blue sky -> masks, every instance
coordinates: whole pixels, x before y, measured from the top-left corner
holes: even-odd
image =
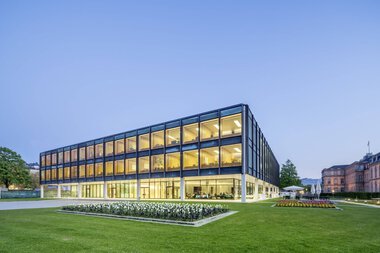
[[[39,152],[192,114],[238,103],[246,103],[250,105],[279,162],[283,164],[288,157],[295,163],[301,177],[320,177],[320,170],[335,164],[349,163],[365,155],[367,141],[371,140],[371,147],[374,152],[380,152],[380,103],[380,1],[113,1],[0,1],[0,146],[6,146],[19,152],[27,162],[37,161]]]

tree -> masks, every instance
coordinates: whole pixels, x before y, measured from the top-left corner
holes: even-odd
[[[285,187],[294,185],[299,186],[301,185],[301,181],[298,175],[296,168],[296,166],[288,159],[285,164],[282,164],[282,166],[280,174],[280,188],[284,188]]]
[[[25,162],[20,155],[10,149],[4,147],[0,147],[0,183],[4,184],[6,188],[13,184],[26,185],[30,184],[31,180],[30,174]]]

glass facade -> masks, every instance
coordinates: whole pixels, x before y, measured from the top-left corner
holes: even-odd
[[[136,172],[137,165],[136,164],[136,158],[132,158],[130,159],[126,159],[125,161],[126,169],[126,173],[129,174],[135,174]]]
[[[199,136],[199,130],[198,123],[194,123],[196,124],[192,124],[183,126],[183,142],[184,144],[198,142]]]
[[[193,179],[195,180],[185,180],[185,194],[187,199],[236,199],[240,197],[241,193],[241,181],[237,179],[211,179],[199,180]]]
[[[241,135],[242,131],[242,127],[241,114],[235,114],[237,115],[233,115],[224,117],[221,118],[221,136],[224,137],[229,137],[239,135]]]
[[[123,175],[124,173],[124,160],[118,160],[114,162],[115,170],[115,175]]]
[[[183,152],[183,169],[186,170],[194,169],[198,169],[198,158],[199,154],[198,150],[190,150],[192,151],[187,151]]]
[[[150,147],[150,141],[149,134],[143,134],[145,135],[140,135],[139,138],[139,151],[148,150]]]
[[[102,143],[100,144],[95,145],[95,158],[99,158],[103,157],[103,145]]]
[[[217,119],[212,119],[214,120],[210,120],[202,122],[201,123],[201,129],[200,127],[201,135],[201,141],[204,141],[218,138],[219,136],[219,120]]]
[[[240,181],[235,178],[224,179],[196,180],[197,177],[208,176],[216,177],[220,175],[239,175],[243,173],[274,185],[278,185],[279,166],[261,130],[246,104],[220,109],[209,112],[107,137],[56,149],[40,154],[41,170],[40,174],[41,185],[54,183],[69,185],[71,182],[86,186],[90,191],[89,196],[99,196],[96,184],[91,182],[107,183],[106,190],[109,196],[116,198],[130,198],[125,196],[133,196],[132,189],[137,190],[135,186],[128,185],[129,181],[137,180],[144,184],[144,194],[150,198],[169,198],[164,196],[177,196],[176,190],[163,190],[167,187],[175,189],[181,176],[192,186],[186,187],[186,193],[197,198],[208,198],[212,199],[225,198],[238,198],[240,193],[236,188]],[[247,196],[251,196],[256,187],[251,181],[245,184]],[[177,178],[174,187],[172,178]]]
[[[164,146],[164,131],[156,131],[158,132],[154,132],[151,134],[152,142],[152,149],[159,148],[165,147]]]
[[[79,149],[79,160],[81,161],[85,160],[86,156],[85,155],[86,150],[85,152],[85,147],[83,147]]]
[[[126,141],[126,151],[127,153],[136,152],[136,137],[129,137],[131,138],[127,138]]]
[[[166,171],[175,171],[180,170],[180,153],[178,152],[174,153],[172,153],[166,154]]]
[[[125,154],[124,153],[125,150],[124,145],[124,139],[118,139],[120,140],[116,140],[115,143],[115,155]]]
[[[178,126],[177,128],[167,129],[166,132],[166,145],[167,147],[172,146],[179,145],[180,139],[180,129]]]
[[[103,162],[97,162],[99,163],[95,163],[95,176],[98,177],[102,177],[103,175]],[[94,175],[87,175],[91,177]],[[91,163],[92,167],[94,166]]]
[[[112,176],[113,174],[113,161],[109,161],[105,163],[106,165],[106,176]]]
[[[104,185],[102,184],[82,184],[81,187],[81,197],[84,198],[102,198],[104,197],[104,193],[103,188],[104,190]]]
[[[117,198],[136,199],[137,197],[137,183],[135,180],[131,180],[127,182],[113,182],[107,183],[107,196],[110,198]]]
[[[164,155],[162,154],[160,155],[153,155],[151,158],[151,168],[152,172],[160,172],[164,171]]]
[[[219,166],[219,147],[214,147],[210,148],[200,149],[200,167],[201,169],[214,168],[218,168]]]
[[[106,156],[112,156],[114,153],[114,146],[113,141],[109,141],[111,142],[108,142],[105,144],[106,148],[106,153],[105,151]]]
[[[180,183],[179,179],[150,179],[148,180],[141,180],[140,187],[140,193],[141,199],[179,199],[180,197]]]
[[[138,158],[139,162],[139,173],[149,173],[150,166],[149,157],[150,156],[145,156],[147,157],[140,157]]]
[[[94,157],[94,147],[92,144],[91,146],[87,146],[87,159],[93,159]]]

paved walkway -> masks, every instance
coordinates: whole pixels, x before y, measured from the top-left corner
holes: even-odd
[[[58,199],[56,200],[49,200],[27,201],[20,201],[0,202],[0,210],[8,210],[23,209],[44,208],[59,207],[72,204],[82,204],[86,203],[103,202],[107,201],[108,200],[103,200],[99,201],[95,200],[84,200],[62,199]]]

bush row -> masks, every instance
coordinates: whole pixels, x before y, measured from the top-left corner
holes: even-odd
[[[91,204],[87,204],[64,206],[61,210],[95,213],[111,214],[116,215],[140,217],[175,220],[193,221],[216,215],[222,213],[228,212],[228,206],[217,204],[198,204],[176,203],[146,202],[133,202],[127,201],[125,202],[101,203]]]
[[[356,199],[356,198],[361,199],[365,199],[369,200],[373,198],[380,198],[380,192],[375,193],[367,192],[338,192],[333,194],[331,193],[323,193],[319,196],[322,198],[337,197],[347,198],[351,198]]]

